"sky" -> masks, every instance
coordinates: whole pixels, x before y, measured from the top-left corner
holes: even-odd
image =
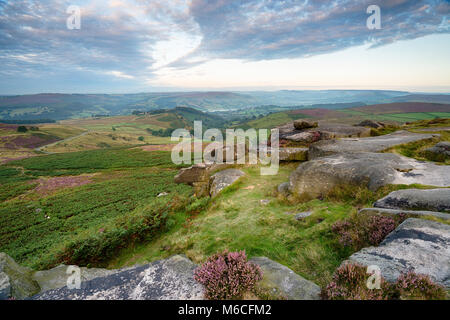
[[[450,93],[450,0],[384,0],[378,1],[332,0],[248,0],[244,1],[216,0],[0,0],[0,94],[25,94],[45,92],[76,93],[121,93],[163,91],[224,90],[333,89],[383,89]],[[367,20],[374,13],[366,11],[371,4],[380,7],[381,29],[367,28]],[[74,27],[73,11],[68,10],[72,5],[80,9],[79,26]]]

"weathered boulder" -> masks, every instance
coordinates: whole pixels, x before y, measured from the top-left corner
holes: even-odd
[[[188,168],[182,168],[179,172],[174,178],[175,183],[183,183],[191,185],[196,182],[201,182],[208,181],[209,177],[209,174],[210,166],[204,163],[199,163],[201,164],[196,164]]]
[[[352,126],[344,124],[334,124],[321,122],[317,127],[309,128],[300,130],[296,129],[293,123],[289,123],[282,126],[278,127],[279,133],[279,138],[282,140],[289,141],[296,144],[303,145],[308,145],[317,141],[337,138],[352,137],[366,137],[370,136],[370,129],[363,127]]]
[[[39,285],[41,289],[41,293],[50,290],[54,289],[61,288],[67,285],[67,281],[70,275],[66,273],[69,266],[64,265],[60,265],[56,267],[48,270],[38,271],[34,273],[32,277]],[[96,268],[89,268],[81,267],[80,270],[81,281],[83,282],[88,281],[93,279],[110,275],[119,271],[117,270],[112,270]]]
[[[304,147],[279,147],[278,150],[278,155],[279,161],[306,161],[308,158],[307,153],[308,155],[308,148]],[[276,149],[269,147],[265,148],[259,148],[258,151],[261,157],[268,156],[272,156],[273,152]]]
[[[363,138],[351,138],[353,139],[346,138],[335,140],[319,141],[309,146],[308,159],[312,160],[317,158],[331,155],[341,153],[372,152],[381,152],[395,146],[412,142],[431,139],[437,135],[430,134],[422,134],[403,131],[399,131],[389,134],[380,136]]]
[[[39,300],[197,300],[203,298],[203,287],[193,279],[193,275],[196,265],[184,256],[177,255],[166,259],[157,261],[141,266],[124,269],[109,275],[82,282],[80,289],[69,289],[65,287],[44,292],[33,297],[32,299]]]
[[[312,121],[301,119],[297,120],[296,119],[293,123],[294,128],[298,130],[306,129],[310,128],[314,128],[318,127],[318,122],[316,121]]]
[[[307,160],[308,148],[279,148],[279,160],[282,161],[305,161]]]
[[[220,171],[211,176],[209,185],[210,195],[213,197],[217,195],[219,193],[225,188],[229,186],[239,179],[239,178],[243,176],[244,174],[241,170],[235,169],[225,169],[227,170]]]
[[[285,266],[280,264],[265,257],[256,257],[249,260],[251,262],[260,266],[263,272],[263,279],[257,284],[260,288],[269,292],[276,297],[280,297],[291,300],[316,300],[320,299],[320,287],[312,282],[305,279]]]
[[[375,202],[374,207],[382,208],[414,210],[426,210],[442,212],[450,212],[450,188],[439,188],[437,189],[411,189],[399,190],[392,192],[385,197]]]
[[[395,215],[400,215],[400,214],[404,215],[417,217],[424,216],[433,216],[442,219],[446,220],[450,220],[450,214],[448,213],[436,212],[432,211],[412,210],[395,209],[379,208],[363,208],[357,213],[362,214],[372,214]]]
[[[0,274],[3,274],[2,279],[3,277],[3,294],[6,294],[9,289],[9,295],[17,299],[23,299],[39,292],[40,290],[38,283],[32,279],[32,270],[28,268],[18,265],[10,256],[5,253],[0,253]]]
[[[357,125],[357,126],[368,127],[374,128],[377,129],[381,128],[385,126],[384,123],[378,122],[373,120],[367,119],[368,120],[364,120],[358,124]]]
[[[10,280],[6,273],[2,272],[0,272],[0,300],[6,300],[10,298],[11,296],[12,287],[11,286]]]
[[[389,282],[395,282],[401,273],[405,273],[409,271],[430,276],[436,282],[450,289],[450,225],[444,224],[428,220],[412,218],[406,220],[391,233],[386,238],[378,247],[368,247],[350,256],[349,260],[366,266],[373,265],[380,267],[382,276]]]
[[[326,194],[335,187],[341,185],[350,185],[366,187],[374,191],[382,186],[390,184],[419,184],[444,187],[450,186],[450,170],[445,166],[420,161],[390,153],[349,153],[347,154],[337,154],[332,156],[324,157],[302,163],[298,167],[290,176],[289,187],[290,192],[299,195],[308,195],[314,197]]]
[[[441,141],[432,147],[425,150],[425,155],[426,153],[427,157],[434,161],[444,161],[448,159],[450,159],[450,142],[446,141]]]
[[[285,182],[281,184],[277,187],[278,193],[284,196],[288,196],[290,194],[289,189],[289,182]]]

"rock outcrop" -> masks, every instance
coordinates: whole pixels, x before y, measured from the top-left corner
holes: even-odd
[[[318,127],[318,122],[316,121],[308,121],[310,120],[298,119],[300,120],[295,120],[293,123],[294,128],[297,130],[301,130],[305,129],[314,128]]]
[[[378,208],[364,208],[358,211],[359,214],[372,214],[395,215],[400,215],[400,214],[409,216],[410,217],[432,216],[441,219],[446,220],[450,220],[450,214],[448,213],[437,212],[433,211],[413,210],[396,209]]]
[[[229,186],[235,182],[241,177],[245,175],[241,170],[235,169],[225,169],[227,170],[220,171],[211,176],[209,186],[209,190],[211,197],[215,196],[219,193],[225,188]]]
[[[404,131],[398,131],[393,133],[376,137],[360,138],[356,138],[350,139],[346,138],[335,140],[320,141],[311,145],[309,148],[308,157],[311,160],[321,157],[323,157],[341,153],[345,154],[363,152],[381,152],[398,145],[424,140],[431,139],[437,135],[430,134],[412,133]]]
[[[395,282],[401,273],[405,273],[409,271],[430,276],[436,282],[450,289],[450,225],[444,224],[428,220],[411,218],[406,220],[391,233],[386,238],[378,247],[373,247],[365,248],[358,252],[350,256],[349,261],[358,263],[366,266],[373,265],[380,267],[382,276],[389,282]]]
[[[40,288],[37,282],[33,280],[32,275],[33,271],[31,269],[18,265],[10,256],[5,253],[0,253],[0,300],[10,298],[23,299],[39,292]]]
[[[434,161],[444,161],[450,159],[450,142],[446,141],[441,141],[432,147],[425,150],[425,154],[426,154],[428,158]]]
[[[370,128],[353,126],[342,124],[319,123],[317,127],[313,127],[298,129],[295,127],[295,123],[289,123],[282,126],[278,127],[279,131],[280,143],[283,147],[283,140],[300,145],[308,145],[317,141],[331,139],[349,137],[366,137],[370,136]],[[301,127],[298,123],[296,127]]]
[[[373,120],[367,119],[368,120],[364,120],[358,124],[356,125],[359,126],[366,127],[370,127],[375,129],[379,129],[385,126],[384,123],[378,122]]]
[[[258,285],[261,289],[268,291],[271,295],[291,300],[320,300],[320,287],[312,282],[305,279],[288,268],[280,264],[265,257],[256,257],[248,260],[260,266],[263,272],[263,279]]]
[[[34,273],[32,277],[38,284],[40,288],[40,292],[43,292],[64,287],[67,285],[67,280],[69,276],[68,271],[69,266],[65,265],[60,265],[56,267],[48,270],[38,271]],[[80,270],[81,281],[85,282],[96,278],[105,277],[118,272],[120,270],[112,270],[97,268],[89,268],[81,267]]]
[[[380,208],[414,210],[419,210],[443,212],[450,212],[450,188],[439,188],[437,189],[411,189],[399,190],[392,192],[385,197],[375,202],[374,207]]]
[[[193,279],[193,275],[196,265],[184,256],[177,255],[166,259],[157,261],[144,265],[136,267],[124,269],[105,276],[95,278],[91,280],[81,282],[81,289],[69,289],[65,287],[44,292],[31,298],[35,300],[186,300],[196,300],[203,299],[203,287]]]
[[[359,153],[337,154],[333,156],[324,157],[302,163],[298,167],[290,176],[289,188],[290,192],[299,195],[305,194],[314,197],[326,194],[335,187],[341,185],[350,185],[366,187],[374,191],[382,186],[390,184],[420,184],[434,186],[446,187],[450,186],[450,170],[445,166],[422,162],[410,158],[388,153],[370,153]]]

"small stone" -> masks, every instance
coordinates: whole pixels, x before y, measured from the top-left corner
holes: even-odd
[[[260,204],[263,205],[268,205],[270,202],[270,200],[266,199],[262,199],[261,201],[260,199]]]
[[[289,189],[289,182],[285,182],[281,184],[280,184],[277,189],[279,194],[284,196],[288,196],[290,194]]]
[[[305,211],[307,212],[302,212],[295,215],[295,219],[297,220],[301,220],[312,215],[314,213],[311,211]]]
[[[169,194],[167,192],[164,192],[160,193],[156,196],[159,198],[160,197],[166,196]]]

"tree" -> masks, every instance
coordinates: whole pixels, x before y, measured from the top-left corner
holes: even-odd
[[[18,132],[24,133],[28,131],[29,130],[25,127],[27,126],[18,126],[17,131]]]

